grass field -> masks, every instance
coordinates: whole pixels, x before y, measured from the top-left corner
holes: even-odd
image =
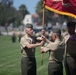
[[[15,42],[17,43],[12,43],[11,38],[10,36],[0,36],[0,75],[21,75],[20,61],[21,59],[20,46],[18,41]],[[42,67],[41,62],[41,55],[39,49],[40,48],[37,48],[36,53],[37,67],[37,71],[38,75],[47,75],[47,70],[48,58],[48,54],[44,54],[44,63]]]
[[[11,36],[0,36],[0,75],[21,75],[21,71],[20,64],[21,59],[20,46],[18,41],[17,41],[14,43],[12,43],[11,38]],[[41,55],[39,50],[39,46],[36,50],[36,54],[37,66],[37,75],[49,75],[47,74],[48,62],[48,56],[49,58],[48,53],[45,53],[44,56],[44,63],[45,64],[41,65]]]

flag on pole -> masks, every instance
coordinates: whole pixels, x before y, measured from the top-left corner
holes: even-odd
[[[72,17],[76,19],[76,0],[43,0],[43,2],[45,6],[45,8],[49,10],[59,14],[68,16]]]

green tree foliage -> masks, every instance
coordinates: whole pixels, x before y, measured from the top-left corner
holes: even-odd
[[[29,14],[29,13],[26,6],[23,4],[19,7],[19,12],[23,17],[23,19],[25,15],[28,14]]]
[[[0,0],[0,2],[4,9],[5,9],[9,7],[13,4],[13,0]]]
[[[26,14],[29,14],[29,11],[28,11],[26,6],[22,4],[21,6],[20,4],[19,11],[18,9],[16,16],[17,14],[16,19],[14,23],[14,26],[19,26],[22,22],[23,19]]]
[[[36,13],[41,14],[42,14],[43,10],[42,12],[43,6],[42,1],[39,1],[37,4],[36,9]]]
[[[16,17],[17,12],[15,8],[14,7],[10,7],[6,9],[4,9],[1,11],[0,12],[0,24],[3,25],[7,22],[9,23],[14,22],[14,21]]]
[[[13,22],[14,16],[14,14],[16,10],[13,6],[12,8],[13,0],[0,0],[0,25],[4,25],[7,21],[9,24],[12,20]]]
[[[43,10],[44,6],[42,0],[40,0],[37,4],[36,9],[36,13],[39,14],[40,18],[42,19]],[[47,24],[50,20],[51,21],[52,12],[49,11],[45,9],[44,11],[45,17],[44,19],[47,26]]]
[[[21,22],[26,14],[30,14],[29,13],[26,6],[25,5],[21,5],[19,8],[19,10],[16,10],[15,7],[13,7],[12,3],[13,5],[13,0],[0,0],[0,25],[5,26],[5,25],[7,22],[9,26],[10,23],[13,23],[14,27],[17,26],[18,26],[22,23]]]

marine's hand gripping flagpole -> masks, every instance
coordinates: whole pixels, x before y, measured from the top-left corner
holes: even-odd
[[[44,30],[44,12],[45,10],[43,0],[42,1],[43,5],[42,14],[42,30]],[[44,55],[45,54],[41,53],[41,65],[43,65],[43,61]],[[43,33],[42,35],[44,35]]]

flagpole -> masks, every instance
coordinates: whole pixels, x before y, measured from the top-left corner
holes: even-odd
[[[44,31],[44,13],[45,9],[43,7],[43,11],[42,22],[42,28]]]
[[[44,15],[45,9],[45,0],[42,0],[43,5],[42,14],[42,28],[44,31],[44,20],[45,16],[44,18],[45,13]]]
[[[42,15],[42,30],[44,30],[44,14],[45,16],[44,12],[45,10],[44,5],[43,3]],[[44,53],[41,53],[41,65],[43,65],[43,63]],[[44,35],[43,33],[42,35]]]

